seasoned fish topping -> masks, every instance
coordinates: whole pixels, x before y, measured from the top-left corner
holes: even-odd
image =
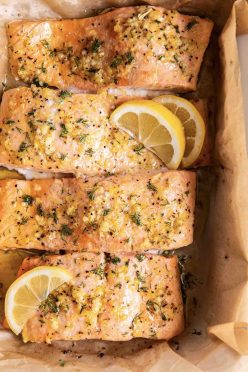
[[[24,341],[41,342],[46,342],[50,343],[55,340],[70,340],[97,339],[117,341],[122,341],[137,337],[160,339],[169,339],[180,333],[183,329],[184,325],[183,308],[177,257],[164,257],[160,255],[138,254],[127,254],[109,255],[89,253],[70,253],[72,254],[35,257],[29,257],[24,260],[19,271],[19,275],[33,268],[41,265],[56,266],[65,268],[73,274],[73,281],[69,284],[65,284],[51,293],[47,299],[40,306],[37,312],[25,325],[22,333]]]
[[[153,173],[149,172],[137,175],[125,175],[113,176],[102,179],[93,177],[88,180],[78,179],[58,179],[25,181],[21,180],[0,180],[0,248],[32,248],[50,250],[58,249],[114,252],[143,251],[151,249],[174,249],[190,244],[193,238],[193,229],[195,194],[195,173],[186,171],[167,171]]]
[[[0,164],[6,166],[28,168],[41,171],[64,172],[82,174],[91,176],[99,174],[135,172],[146,169],[158,169],[162,167],[161,161],[153,154],[128,135],[109,122],[109,115],[116,105],[122,101],[128,99],[127,97],[115,97],[104,93],[96,95],[92,94],[71,94],[65,91],[58,91],[46,88],[39,88],[32,86],[31,88],[23,87],[10,90],[4,93],[0,111]]]
[[[49,85],[63,89],[71,87],[94,90],[100,87],[115,86],[125,86],[157,89],[166,88],[182,91],[195,90],[198,75],[205,50],[208,44],[213,25],[212,21],[195,16],[184,15],[174,10],[167,10],[161,7],[143,6],[116,9],[110,12],[86,19],[33,21],[15,21],[8,24],[7,29],[9,48],[9,55],[11,72],[16,78],[28,83],[34,83],[41,86]]]

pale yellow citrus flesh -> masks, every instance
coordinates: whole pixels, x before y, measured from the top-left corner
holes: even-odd
[[[189,101],[183,98],[177,96],[171,95],[164,95],[154,98],[154,102],[155,101],[163,105],[179,118],[183,125],[186,143],[184,155],[182,161],[182,167],[185,168],[189,167],[195,163],[199,156],[201,152],[204,142],[206,131],[204,120],[194,105]]]
[[[42,301],[44,301],[50,293],[64,283],[69,282],[72,278],[71,273],[64,269],[58,267],[40,266],[29,271],[22,275],[13,282],[6,293],[5,302],[5,315],[9,326],[15,334],[19,334],[22,330],[24,325],[35,313]]]
[[[136,139],[148,149],[157,155],[166,165],[170,169],[177,169],[181,162],[185,149],[185,140],[183,127],[179,118],[161,104],[150,100],[133,100],[124,103],[115,109],[110,118],[112,123],[128,133],[128,134]]]

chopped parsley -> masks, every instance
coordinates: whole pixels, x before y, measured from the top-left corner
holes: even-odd
[[[7,119],[6,124],[11,125],[11,124],[15,124],[15,121],[13,120],[8,120]]]
[[[131,215],[131,219],[133,223],[134,222],[137,226],[142,226],[141,218],[140,213],[133,213],[135,214]]]
[[[49,313],[58,313],[59,311],[59,307],[57,305],[57,299],[53,294],[49,294],[46,300],[42,302],[39,308],[40,308],[40,310],[46,314]]]
[[[42,62],[41,69],[42,72],[45,73],[47,72],[47,70],[44,65],[44,62]]]
[[[54,209],[52,212],[52,217],[55,223],[57,224],[58,222],[58,218],[56,210]]]
[[[141,262],[145,259],[145,255],[143,254],[137,254],[135,257],[137,258],[139,262]]]
[[[191,30],[193,26],[194,26],[199,23],[196,19],[193,19],[193,20],[189,22],[186,26],[186,30]]]
[[[31,83],[32,84],[33,84],[39,87],[48,87],[48,84],[39,80],[40,79],[36,76],[37,77],[34,77]]]
[[[104,267],[102,262],[97,268],[91,270],[91,272],[99,276],[100,276],[101,279],[105,278],[104,277]]]
[[[104,209],[103,212],[103,216],[107,216],[109,214],[110,210],[111,209]]]
[[[66,362],[63,360],[59,360],[59,365],[62,367],[64,367]]]
[[[32,204],[33,206],[34,198],[31,196],[26,194],[22,196],[23,202],[27,203],[26,204],[31,206]]]
[[[27,217],[22,217],[21,221],[17,224],[22,225],[24,225],[28,222],[29,218]]]
[[[44,216],[44,211],[42,207],[42,204],[38,204],[37,209],[36,210],[38,215],[40,216]]]
[[[50,46],[49,45],[48,41],[44,39],[42,40],[41,41],[42,45],[46,48],[49,49]]]
[[[79,138],[80,143],[84,143],[88,135],[89,134],[82,134],[84,135],[80,135]]]
[[[61,128],[60,137],[64,137],[68,134],[68,130],[63,122],[62,124],[61,122],[60,126]]]
[[[93,201],[95,198],[95,193],[94,195],[95,191],[93,190],[89,190],[91,191],[87,191],[87,195],[90,200]]]
[[[65,90],[63,91],[64,90],[60,91],[59,95],[58,96],[63,99],[68,98],[66,97],[71,97],[71,93]]]
[[[79,118],[76,122],[76,123],[80,123],[85,124],[87,123],[87,120],[83,118]]]
[[[123,64],[128,65],[126,64],[131,64],[134,59],[134,57],[131,52],[127,52],[127,53],[120,55],[122,54],[117,54],[113,59],[110,65],[111,68],[116,68],[120,65]]]
[[[94,39],[91,47],[91,51],[94,53],[98,52],[99,49],[102,43],[99,39]]]
[[[65,160],[67,156],[67,154],[60,153],[60,158],[61,160]]]
[[[22,142],[19,147],[19,151],[18,149],[19,152],[24,152],[29,146],[30,148],[30,144],[26,143],[27,142]]]
[[[73,231],[68,225],[64,224],[62,224],[61,227],[60,232],[62,237],[68,236],[72,235]]]
[[[144,277],[141,275],[140,271],[136,271],[136,276],[138,280],[142,283],[146,282],[145,281]]]
[[[146,307],[147,311],[151,312],[149,313],[154,313],[159,309],[159,305],[153,301],[152,300],[148,300],[146,303]]]
[[[157,190],[156,186],[153,184],[152,184],[150,180],[149,180],[147,184],[147,188],[152,191],[156,192]]]
[[[121,259],[119,257],[115,256],[114,256],[112,257],[111,258],[111,262],[116,265],[117,264],[121,262]]]

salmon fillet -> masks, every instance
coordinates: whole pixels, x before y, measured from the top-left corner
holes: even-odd
[[[119,129],[109,122],[109,115],[118,103],[123,101],[126,97],[115,97],[104,93],[99,95],[87,94],[75,94],[71,95],[67,92],[32,86],[32,88],[24,87],[10,90],[4,93],[0,110],[0,164],[9,166],[46,171],[76,173],[90,176],[109,173],[117,173],[136,172],[143,169],[158,169],[163,166],[162,162],[152,153],[144,148],[127,134]]]
[[[142,147],[138,142],[109,122],[109,115],[116,106],[126,100],[137,98],[136,96],[115,96],[104,93],[96,95],[92,94],[71,94],[46,88],[39,88],[32,86],[31,88],[23,87],[10,90],[4,93],[0,110],[0,164],[9,167],[18,167],[40,171],[63,172],[81,174],[91,176],[109,173],[131,173],[146,169],[158,169],[162,167],[162,162],[151,152]],[[209,158],[208,133],[202,152],[196,166],[209,165]],[[203,101],[192,101],[203,117],[207,127],[208,119]]]
[[[195,194],[195,173],[186,171],[167,171],[163,172],[113,176],[102,179],[93,177],[88,180],[67,178],[63,179],[35,180],[30,181],[20,180],[0,180],[0,248],[29,248],[51,250],[60,249],[114,252],[143,251],[150,249],[174,249],[190,244],[193,238],[193,229]]]
[[[7,28],[10,68],[14,77],[27,83],[34,83],[42,86],[47,85],[57,87],[61,89],[74,88],[89,90],[95,90],[100,87],[107,87],[111,86],[156,89],[173,89],[181,92],[195,90],[198,76],[204,53],[208,44],[213,25],[212,21],[195,16],[181,14],[174,10],[167,10],[161,7],[141,6],[121,8],[91,18],[68,20],[25,21],[15,21],[8,24]]]
[[[38,266],[45,265],[62,267],[67,269],[74,275],[71,284],[65,284],[56,290],[43,302],[34,316],[25,325],[22,333],[24,342],[51,342],[57,340],[70,340],[97,339],[117,341],[125,341],[137,337],[160,339],[169,339],[182,332],[184,324],[183,308],[177,257],[164,257],[160,255],[141,254],[137,255],[121,253],[117,256],[91,253],[72,253],[61,256],[57,255],[26,258],[21,265],[18,275]]]

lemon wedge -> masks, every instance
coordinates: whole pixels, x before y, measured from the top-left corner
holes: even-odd
[[[70,281],[72,277],[71,273],[64,269],[58,267],[40,266],[25,273],[13,282],[6,293],[5,302],[5,315],[9,326],[14,333],[18,335],[21,332],[26,321],[32,317],[42,301],[44,301],[52,291],[64,283]]]
[[[157,155],[166,165],[170,169],[177,169],[181,162],[185,148],[185,141],[184,132],[182,124],[176,115],[175,115],[161,104],[150,100],[132,100],[122,104],[114,110],[110,117],[110,121],[121,129],[127,132],[131,136],[138,140],[143,146]]]
[[[205,137],[206,130],[204,121],[202,117],[194,105],[189,101],[183,98],[177,96],[171,95],[165,95],[157,97],[153,100],[163,105],[179,118],[183,125],[186,143],[184,155],[182,161],[182,167],[186,168],[191,166],[198,158],[201,152],[203,145]]]

